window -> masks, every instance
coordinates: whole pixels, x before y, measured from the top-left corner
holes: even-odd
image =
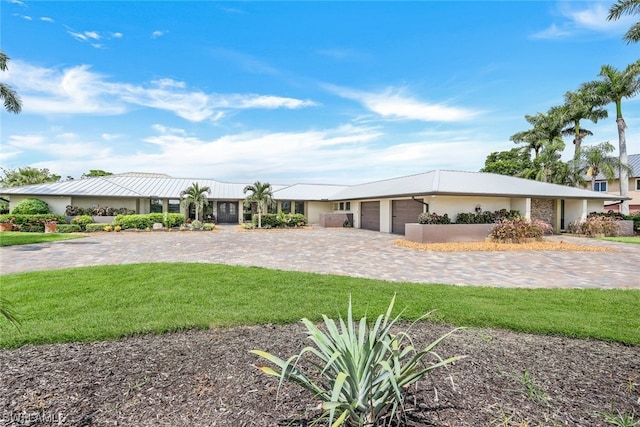
[[[281,211],[284,213],[291,213],[291,201],[282,201],[281,204]]]
[[[339,211],[350,211],[351,209],[350,202],[335,202],[334,205],[334,210]]]
[[[607,190],[607,182],[605,181],[601,181],[599,182],[595,182],[594,189],[594,191],[602,192],[606,192]]]
[[[150,202],[150,213],[162,213],[163,211],[163,207],[162,200],[160,199],[151,199]]]
[[[171,213],[180,213],[180,200],[178,199],[171,199],[169,200],[168,201],[168,212]]]
[[[304,214],[304,202],[300,201],[296,201],[295,204],[295,213],[302,214]]]
[[[635,189],[636,191],[640,191],[640,179],[636,179],[635,184]]]

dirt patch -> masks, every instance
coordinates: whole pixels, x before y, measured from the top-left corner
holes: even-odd
[[[306,426],[317,413],[317,400],[288,383],[278,392],[278,380],[258,372],[253,365],[262,361],[248,351],[252,349],[262,349],[281,356],[292,355],[308,344],[304,328],[297,324],[285,326],[253,326],[141,336],[109,342],[32,346],[0,351],[0,419],[3,425],[55,425],[100,426]],[[403,426],[606,426],[605,414],[634,414],[640,419],[640,348],[604,342],[522,334],[490,329],[468,329],[457,332],[437,348],[440,356],[463,355],[468,357],[420,382],[407,401],[408,414]],[[417,346],[424,345],[451,328],[424,322],[412,330]]]
[[[437,243],[417,243],[402,239],[394,240],[394,245],[417,250],[440,252],[458,252],[481,251],[572,251],[595,252],[615,252],[615,249],[607,247],[581,245],[569,243],[562,241],[555,242],[545,241],[538,241],[523,243],[500,243],[487,241],[481,242],[459,242]]]

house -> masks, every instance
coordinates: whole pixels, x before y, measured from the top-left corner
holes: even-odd
[[[628,165],[632,170],[629,176],[629,194],[630,200],[629,205],[631,214],[640,212],[640,154],[633,154],[628,156]],[[616,195],[620,195],[620,182],[619,171],[616,171],[615,179],[610,182],[608,182],[605,176],[601,173],[596,176],[594,187],[595,191],[608,193]],[[614,199],[605,203],[605,210],[611,210],[615,212],[619,212],[619,200]],[[591,189],[591,181],[587,184]]]
[[[278,211],[305,214],[310,223],[323,223],[326,216],[333,215],[351,222],[354,227],[390,233],[404,234],[404,224],[416,222],[421,212],[447,213],[452,219],[460,212],[507,210],[517,210],[529,218],[541,219],[553,225],[557,233],[573,221],[585,219],[589,212],[603,211],[605,202],[613,199],[611,194],[488,173],[436,170],[424,173],[349,186],[316,184],[272,185]],[[217,223],[239,223],[244,221],[243,208],[245,184],[220,182],[215,180],[176,178],[161,174],[127,173],[101,177],[0,189],[0,196],[9,197],[11,208],[25,198],[35,197],[47,202],[53,212],[64,213],[67,206],[89,207],[104,206],[134,210],[138,213],[165,212],[180,212],[193,217],[193,212],[185,212],[180,203],[180,193],[194,182],[211,188],[209,205],[204,214],[215,215]]]

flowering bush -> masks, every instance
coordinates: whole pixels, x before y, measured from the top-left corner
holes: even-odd
[[[590,214],[585,221],[576,221],[569,224],[568,231],[575,234],[584,234],[591,237],[596,235],[615,236],[618,234],[618,220],[613,216],[608,216],[592,215]]]
[[[441,216],[435,213],[421,213],[418,218],[418,224],[451,224],[451,220],[446,213]]]
[[[550,234],[554,231],[549,224],[539,220],[529,220],[522,217],[511,219],[505,219],[495,224],[492,229],[489,237],[494,241],[505,243],[521,243],[529,239],[541,240],[545,234]]]

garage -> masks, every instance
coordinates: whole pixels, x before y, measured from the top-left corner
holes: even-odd
[[[414,223],[418,222],[418,217],[423,211],[423,206],[422,199],[409,199],[405,200],[392,200],[392,233],[404,235],[405,233],[405,223]]]
[[[361,202],[361,218],[360,227],[364,229],[376,231],[380,231],[380,204],[379,200],[374,202]]]

